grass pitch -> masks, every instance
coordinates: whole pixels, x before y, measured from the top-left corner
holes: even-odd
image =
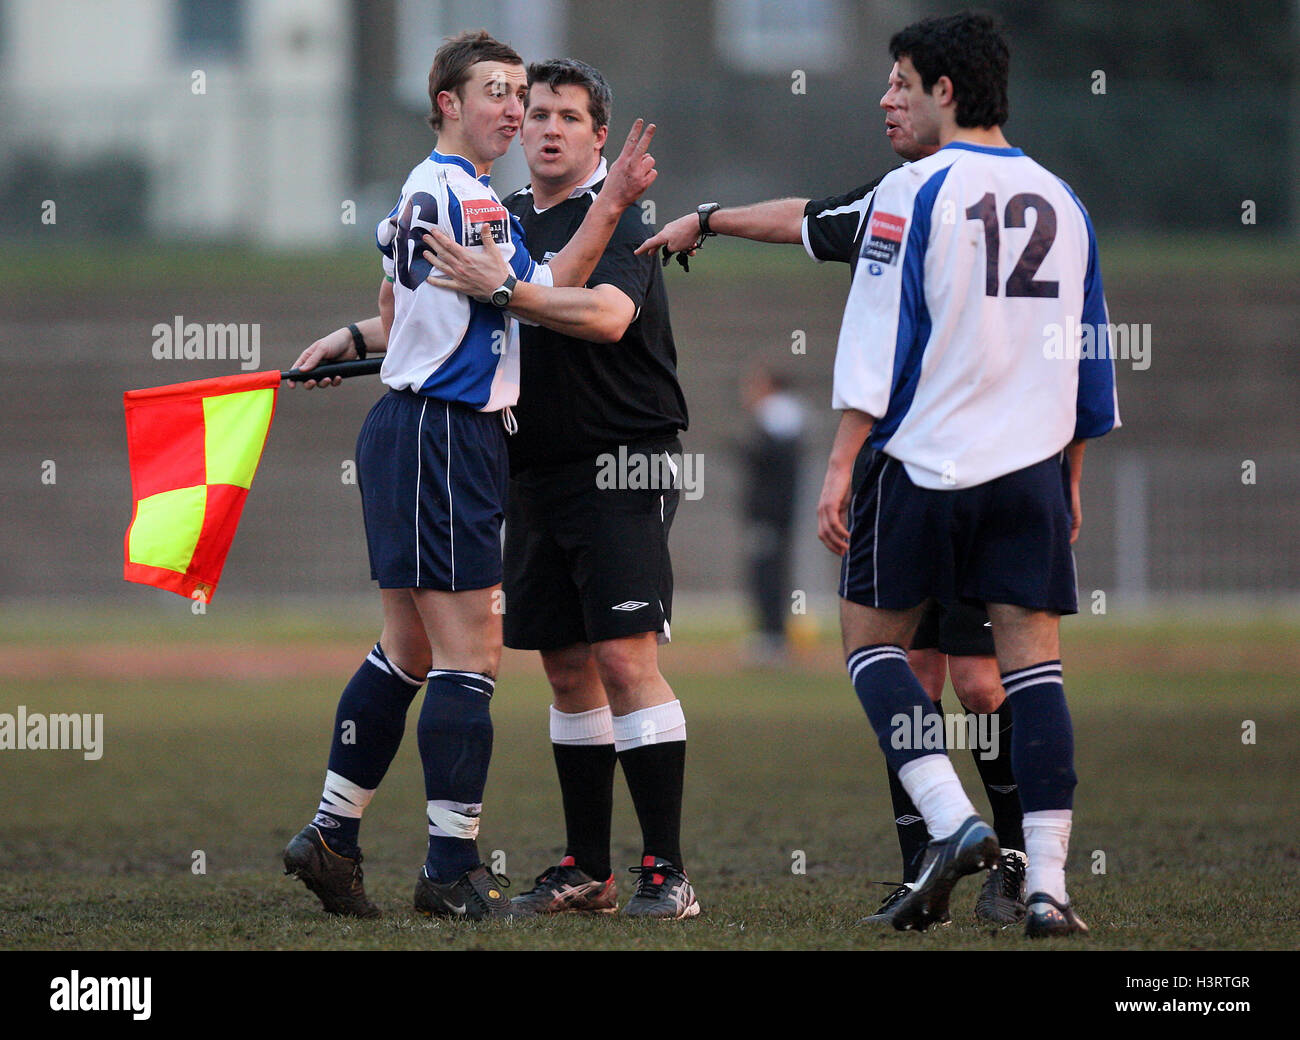
[[[474,925],[429,921],[409,911],[415,875],[423,856],[423,793],[411,717],[406,741],[362,828],[368,890],[386,914],[372,923],[329,919],[301,884],[280,876],[279,852],[315,808],[337,693],[366,648],[355,618],[345,627],[272,617],[204,626],[126,617],[88,624],[65,618],[63,632],[78,632],[77,649],[53,642],[44,623],[14,617],[0,646],[0,711],[104,713],[104,754],[94,762],[73,751],[0,751],[0,780],[9,802],[0,822],[0,948],[29,950],[440,949],[1017,950],[1031,946],[1017,930],[993,933],[970,916],[979,882],[968,878],[953,893],[954,925],[916,936],[858,926],[900,870],[880,756],[830,643],[811,649],[798,671],[742,671],[732,635],[684,631],[663,656],[663,668],[685,705],[690,730],[684,846],[705,913],[697,920],[667,926],[612,919],[565,918]],[[1088,939],[1045,943],[1087,949],[1293,949],[1300,945],[1300,913],[1293,898],[1298,879],[1295,717],[1300,711],[1300,627],[1293,622],[1127,624],[1081,617],[1065,623],[1067,690],[1075,720],[1080,782],[1069,877],[1071,895],[1094,932]],[[494,706],[496,745],[480,845],[522,889],[561,853],[562,823],[546,728],[547,689],[534,660],[508,656]],[[636,863],[638,831],[620,776],[613,862]],[[969,752],[952,755],[978,807],[985,804]],[[44,678],[28,666],[36,657],[49,663]]]

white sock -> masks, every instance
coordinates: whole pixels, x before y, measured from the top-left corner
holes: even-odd
[[[567,713],[559,711],[552,705],[550,709],[550,738],[553,744],[589,746],[612,744],[614,740],[611,709],[608,705],[578,713]]]
[[[1039,892],[1045,893],[1064,905],[1068,904],[1065,883],[1064,872],[1072,823],[1072,810],[1047,810],[1024,813],[1023,828],[1028,865],[1025,886],[1026,896]]]
[[[652,744],[686,740],[686,726],[680,701],[674,700],[638,710],[623,716],[613,716],[612,721],[615,747],[617,752]]]
[[[478,835],[482,803],[464,803],[448,800],[431,800],[426,803],[427,809],[428,832],[430,836],[474,840]]]
[[[912,760],[898,770],[899,779],[918,810],[924,818],[931,837],[936,840],[948,837],[955,832],[968,817],[977,813],[966,795],[947,755],[943,754],[931,754]]]
[[[344,777],[327,769],[323,791],[317,812],[338,817],[360,819],[364,811],[376,793],[374,789],[365,789]],[[328,826],[335,827],[336,823],[330,822]]]

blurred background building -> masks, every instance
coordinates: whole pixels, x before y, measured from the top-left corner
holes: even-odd
[[[799,190],[829,193],[847,179],[890,163],[873,109],[888,70],[887,37],[908,20],[961,4],[838,0],[667,0],[651,4],[585,0],[5,0],[0,5],[0,86],[5,97],[0,163],[7,231],[37,233],[22,211],[57,187],[81,191],[87,225],[117,235],[235,238],[278,249],[349,238],[337,215],[342,198],[383,205],[428,142],[419,120],[428,109],[427,74],[440,39],[467,27],[487,27],[531,60],[565,53],[601,66],[615,85],[618,126],[640,113],[659,119],[665,129],[657,147],[672,175],[659,200],[674,211],[711,191],[739,201]],[[1090,200],[1095,218],[1113,228],[1232,231],[1247,187],[1262,228],[1294,230],[1300,167],[1294,128],[1300,120],[1294,72],[1300,10],[1294,0],[1146,5],[995,0],[985,6],[1004,18],[1014,48],[1010,133]],[[521,156],[513,152],[496,172],[510,186],[526,179]]]

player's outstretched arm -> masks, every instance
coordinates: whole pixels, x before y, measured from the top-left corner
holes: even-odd
[[[309,371],[318,365],[330,362],[355,359],[358,355],[351,332],[347,327],[342,327],[317,340],[302,352],[291,367],[303,371]],[[382,316],[378,315],[355,323],[365,342],[367,354],[384,353],[387,343],[387,332]],[[308,389],[329,386],[338,386],[343,380],[338,376],[322,380],[288,381],[288,387],[301,385]],[[382,292],[381,288],[381,311],[382,307]]]
[[[741,207],[724,207],[713,212],[709,219],[709,228],[711,233],[771,243],[798,244],[802,243],[802,225],[807,199],[788,198],[762,202]],[[665,246],[670,253],[685,252],[692,256],[701,243],[699,216],[695,211],[672,221],[637,249],[636,254],[647,254]]]
[[[634,124],[619,156],[609,168],[604,184],[575,235],[549,263],[554,286],[583,286],[591,275],[617,225],[624,210],[635,202],[657,177],[653,156],[647,151],[656,129],[654,124],[645,125],[640,118]]]
[[[625,293],[613,285],[555,288],[518,281],[509,308],[510,312],[527,322],[538,324],[573,337],[596,343],[612,343],[620,340],[635,317],[635,305]],[[423,237],[427,247],[425,258],[442,271],[442,276],[428,278],[431,284],[485,301],[505,280],[511,270],[491,235],[484,235],[482,249],[470,249],[460,245],[440,231],[435,230]]]
[[[843,413],[830,455],[823,487],[818,505],[818,537],[834,554],[841,555],[847,550],[849,538],[847,517],[850,501],[853,467],[857,456],[870,433],[875,420],[865,413],[847,408]]]

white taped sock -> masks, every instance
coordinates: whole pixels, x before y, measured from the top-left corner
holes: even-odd
[[[375,789],[365,789],[336,773],[327,770],[322,796],[317,810],[338,817],[359,819],[375,794]]]
[[[899,779],[912,801],[924,818],[932,839],[943,839],[954,833],[969,816],[976,815],[976,810],[965,793],[947,755],[931,754],[910,761],[898,770]]]
[[[482,803],[469,804],[446,800],[433,800],[427,802],[428,831],[430,836],[473,840],[477,839]]]
[[[1024,813],[1023,828],[1028,865],[1025,885],[1026,895],[1042,891],[1064,905],[1068,903],[1064,873],[1072,824],[1072,810],[1044,810]]]

